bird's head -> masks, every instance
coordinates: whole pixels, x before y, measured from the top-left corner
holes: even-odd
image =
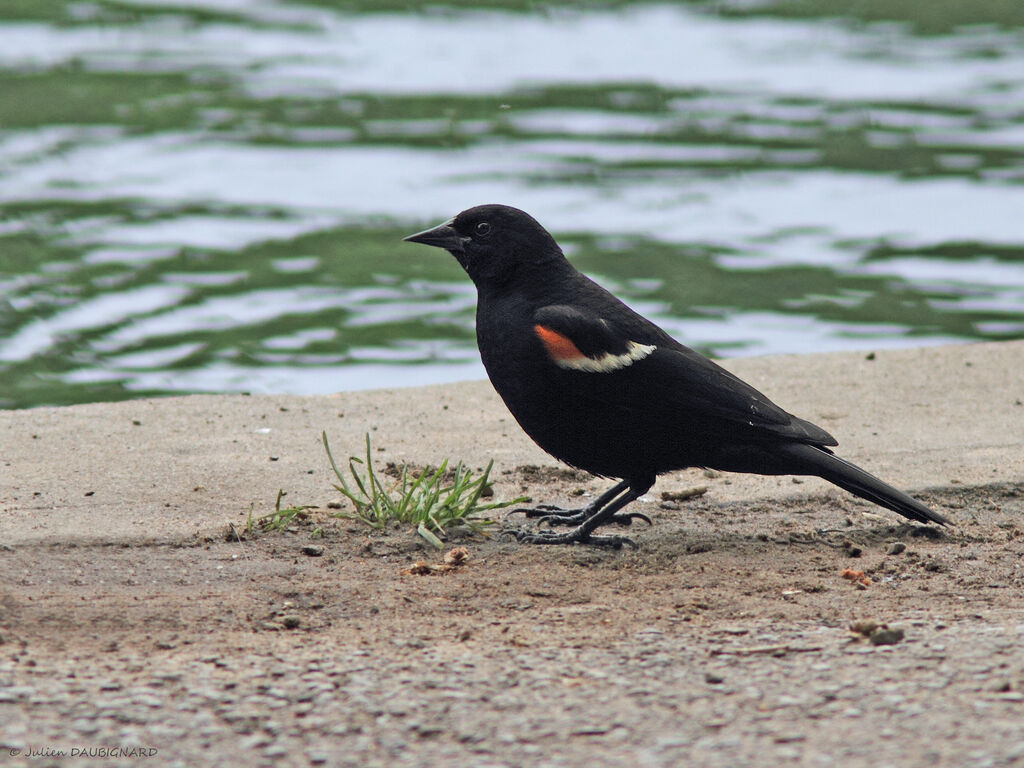
[[[533,217],[521,210],[504,205],[488,204],[467,209],[448,221],[436,227],[408,236],[404,240],[446,249],[453,255],[478,287],[504,284],[526,268],[553,263],[565,262],[563,254],[554,239]]]

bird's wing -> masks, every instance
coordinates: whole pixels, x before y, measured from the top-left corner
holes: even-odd
[[[550,361],[560,368],[598,373],[622,369],[652,353],[656,347],[630,339],[629,335],[616,328],[607,320],[585,310],[570,305],[551,305],[540,308],[534,315],[533,331],[542,344]]]
[[[588,374],[581,383],[581,396],[616,406],[650,414],[652,406],[668,420],[678,419],[708,431],[728,430],[738,437],[741,433],[749,439],[788,439],[822,446],[837,445],[835,439],[824,430],[785,411],[753,387],[697,352],[680,344],[648,321],[616,324],[585,309],[567,305],[549,305],[534,313],[534,332],[550,361],[564,371]]]

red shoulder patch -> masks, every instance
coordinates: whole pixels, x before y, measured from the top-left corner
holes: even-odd
[[[569,338],[543,325],[535,324],[534,331],[544,346],[550,358],[555,362],[577,360],[585,356]]]

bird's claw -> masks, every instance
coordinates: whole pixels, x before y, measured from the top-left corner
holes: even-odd
[[[553,514],[545,515],[538,520],[538,525],[559,526],[579,525],[590,516],[582,512],[581,513],[561,515]],[[639,519],[652,526],[652,520],[644,513],[632,512],[621,514],[616,514],[604,521],[601,525],[615,524],[624,527],[628,527],[632,525],[634,519]]]
[[[653,525],[652,520],[645,514],[637,512],[629,512],[631,513],[617,514],[611,517],[608,521],[610,523],[615,523],[627,527],[632,524],[633,519],[638,519],[643,521],[649,526]]]
[[[560,512],[564,514],[571,515],[575,514],[579,510],[571,509],[563,509],[552,504],[539,504],[535,507],[520,507],[509,512],[510,515],[522,514],[528,517],[545,517],[552,514],[556,515]]]
[[[580,511],[562,510],[561,513],[557,512],[553,512],[542,516],[537,515],[532,517],[539,517],[538,525],[559,526],[573,526],[578,525],[585,521],[590,515],[585,511]]]
[[[625,544],[635,549],[639,547],[631,538],[619,536],[593,536],[578,529],[562,533],[548,531],[533,532],[520,529],[507,529],[500,532],[502,537],[509,536],[515,539],[520,543],[531,544],[547,544],[551,545],[582,544],[619,549]]]

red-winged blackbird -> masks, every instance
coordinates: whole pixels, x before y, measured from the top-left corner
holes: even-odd
[[[622,481],[580,511],[529,510],[528,515],[543,517],[548,523],[573,526],[568,532],[514,532],[519,541],[550,544],[582,542],[620,546],[624,538],[592,536],[597,527],[609,523],[627,524],[644,515],[618,512],[648,490],[660,473],[691,467],[771,475],[817,475],[848,491],[916,521],[948,524],[947,518],[836,455],[828,448],[838,442],[822,428],[785,412],[750,385],[674,339],[574,268],[550,234],[526,212],[498,204],[470,208],[440,226],[409,236],[404,240],[448,249],[475,283],[478,293],[476,322],[479,351],[491,382],[525,432],[544,450],[571,466]]]

